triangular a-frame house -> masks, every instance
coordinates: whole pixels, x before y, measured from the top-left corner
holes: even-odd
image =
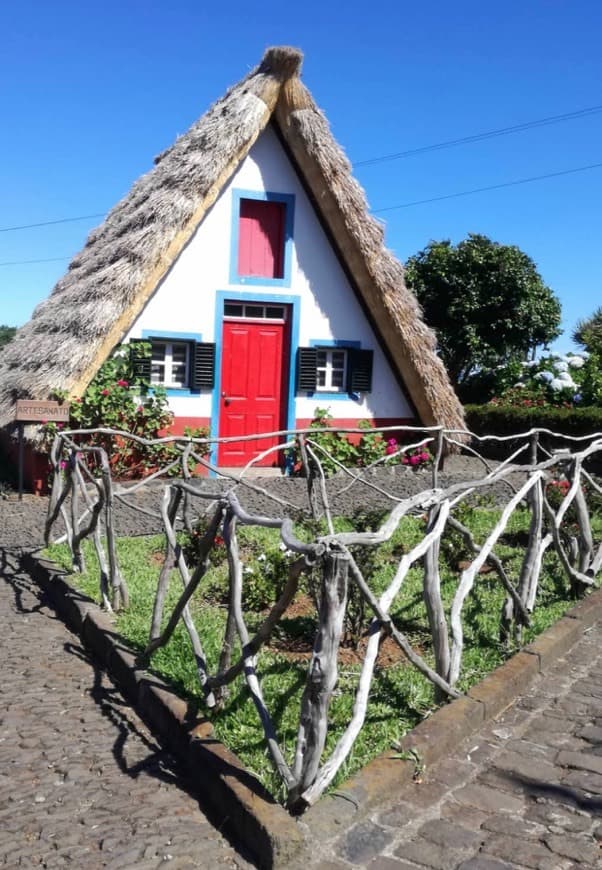
[[[413,294],[405,288],[402,265],[383,245],[383,227],[368,214],[367,201],[325,119],[300,79],[302,53],[290,47],[268,48],[259,66],[237,84],[163,154],[91,235],[51,293],[0,356],[0,426],[11,422],[15,398],[45,399],[56,388],[80,394],[118,343],[143,338],[153,342],[152,379],[165,385],[179,426],[210,424],[213,435],[229,436],[299,427],[308,423],[316,407],[329,407],[335,421],[353,426],[362,418],[382,424],[412,423],[462,428],[463,414]],[[241,446],[222,452],[220,464],[237,465],[249,458]]]

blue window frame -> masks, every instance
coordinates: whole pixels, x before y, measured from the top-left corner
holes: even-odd
[[[374,350],[362,348],[360,341],[343,340],[312,339],[306,347],[297,347],[297,391],[317,400],[359,400],[362,393],[371,393],[372,387]]]
[[[280,287],[291,287],[291,279],[295,198],[294,194],[287,194],[265,191],[255,191],[239,189],[233,189],[232,196],[231,234],[230,259],[230,274],[229,279],[231,284],[251,286]],[[240,230],[240,202],[246,199],[283,203],[285,207],[283,263],[282,278],[274,278],[238,275],[239,234]]]
[[[153,344],[167,348],[168,363],[171,359],[174,347],[186,345],[186,358],[179,358],[180,366],[185,365],[185,380],[190,385],[193,365],[192,351],[195,343],[202,343],[202,335],[198,333],[173,331],[158,329],[143,329],[141,338]],[[200,391],[189,386],[174,387],[167,384],[165,387],[167,396],[189,396],[200,395]],[[160,364],[155,361],[154,365],[159,368]]]

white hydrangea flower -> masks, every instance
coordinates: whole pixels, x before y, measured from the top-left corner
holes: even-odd
[[[540,371],[536,376],[537,379],[550,383],[554,378],[553,372],[547,371]]]
[[[563,389],[567,387],[566,382],[561,380],[558,378],[553,378],[550,383],[550,387],[555,391]]]
[[[572,368],[580,369],[585,363],[585,359],[581,356],[572,356],[568,358],[568,365]]]
[[[555,361],[554,367],[557,372],[564,372],[568,371],[568,363],[564,360],[560,360],[556,362]]]
[[[559,379],[568,384],[576,385],[570,372],[562,372],[559,376],[558,374]]]

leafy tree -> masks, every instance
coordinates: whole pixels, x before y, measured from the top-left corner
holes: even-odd
[[[13,338],[16,332],[16,327],[5,325],[0,325],[0,350]]]
[[[426,322],[435,330],[440,354],[455,385],[460,387],[472,373],[481,368],[504,364],[513,359],[524,360],[533,356],[538,346],[547,344],[560,334],[561,309],[559,300],[541,278],[532,259],[517,247],[497,243],[483,235],[472,234],[455,246],[448,240],[433,242],[408,260],[406,267],[407,282],[422,306]]]
[[[590,317],[579,320],[572,334],[573,341],[580,345],[590,353],[594,352],[602,355],[602,306],[596,309]]]

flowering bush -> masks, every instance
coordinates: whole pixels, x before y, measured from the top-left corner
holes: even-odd
[[[281,595],[288,577],[288,569],[295,556],[281,541],[277,541],[268,533],[247,528],[239,533],[240,556],[243,566],[243,584],[242,603],[245,608],[253,612],[259,612],[272,605]],[[227,553],[223,537],[218,534],[214,540],[214,545],[209,556],[210,563],[220,570],[212,575],[211,584],[205,591],[208,600],[220,604],[227,603],[230,597],[230,588],[227,566]],[[196,523],[191,533],[182,536],[185,557],[190,565],[197,565],[201,554],[200,543],[206,531],[207,523],[205,518],[201,518]]]
[[[128,346],[119,346],[108,360],[102,365],[82,396],[72,398],[70,409],[70,427],[77,429],[111,428],[128,432],[149,440],[157,438],[168,431],[174,417],[168,407],[166,392],[163,387],[155,386],[151,390],[149,382],[142,379],[134,372]],[[176,458],[178,454],[177,448],[169,444],[149,446],[137,445],[129,440],[98,434],[90,442],[106,449],[109,454],[113,473],[118,477],[125,478],[143,477]],[[42,428],[43,443],[48,447],[63,424],[47,423]],[[188,430],[187,435],[202,437],[207,434],[207,429]],[[150,344],[142,345],[142,352],[150,355]],[[67,394],[55,393],[56,398],[65,400]]]
[[[546,485],[546,496],[551,506],[555,510],[557,510],[570,489],[570,482],[566,479],[559,479],[555,478]]]
[[[323,450],[318,451],[318,456],[326,474],[330,475],[339,470],[339,464],[348,467],[367,467],[383,459],[387,465],[401,464],[414,468],[422,467],[432,461],[432,457],[426,447],[417,448],[406,454],[400,454],[402,446],[394,436],[386,440],[381,433],[377,432],[370,421],[363,420],[358,423],[358,428],[364,430],[360,437],[352,441],[349,436],[335,430],[310,433],[308,437]],[[330,429],[333,417],[328,409],[316,408],[309,429]],[[296,447],[293,453],[292,471],[294,475],[303,475],[304,471],[301,459],[300,447]]]
[[[429,451],[424,447],[419,447],[403,455],[401,461],[402,464],[410,467],[417,468],[423,467],[431,463],[433,458]]]
[[[584,352],[578,354],[549,354],[536,361],[509,364],[501,368],[498,377],[498,384],[503,388],[490,400],[492,404],[531,407],[543,406],[572,407],[579,405],[602,405],[602,371],[601,362],[597,355]]]

